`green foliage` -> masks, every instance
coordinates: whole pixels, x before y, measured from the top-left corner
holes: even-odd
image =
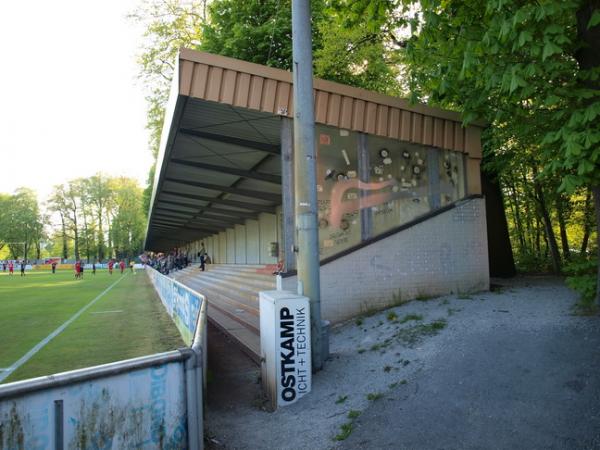
[[[164,112],[174,71],[176,55],[181,47],[196,47],[201,41],[201,28],[206,16],[206,0],[192,0],[183,2],[179,0],[141,0],[139,6],[128,16],[131,20],[144,26],[145,31],[138,59],[140,70],[140,77],[147,89],[148,93],[146,99],[148,103],[147,128],[150,132],[149,146],[155,159],[158,153],[164,117]]]
[[[600,9],[597,2],[587,0],[549,0],[541,2],[523,2],[519,0],[462,0],[449,2],[444,0],[405,0],[405,4],[418,5],[421,10],[410,19],[411,30],[403,56],[408,68],[409,84],[414,99],[462,111],[465,124],[480,120],[489,125],[484,136],[484,148],[488,169],[500,175],[501,183],[512,191],[512,212],[518,240],[514,240],[523,258],[522,265],[532,266],[528,256],[532,254],[545,266],[545,261],[551,261],[554,272],[559,273],[561,261],[552,221],[560,221],[563,258],[568,260],[570,251],[566,238],[566,207],[557,205],[554,215],[552,205],[561,200],[556,191],[572,196],[581,187],[592,189],[600,187],[600,63],[597,56],[600,45]],[[520,193],[533,201],[525,203],[532,207],[528,212],[520,211]],[[528,243],[522,230],[527,230],[536,238]],[[542,221],[530,220],[539,216]]]
[[[314,52],[315,75],[326,79],[391,95],[397,95],[403,92],[400,81],[400,69],[397,56],[385,49],[392,37],[385,28],[386,22],[385,9],[372,5],[361,5],[360,1],[340,1],[330,3],[326,10],[328,20],[317,23],[317,30],[322,34],[322,46]],[[363,10],[367,19],[362,15]]]
[[[339,395],[335,402],[337,404],[341,404],[345,402],[348,398],[348,396],[346,395]]]
[[[202,26],[203,36],[199,49],[205,51],[273,67],[291,70],[292,53],[291,6],[291,0],[270,0],[262,1],[252,0],[241,2],[234,0],[214,0],[208,6],[208,19]],[[318,0],[311,2],[313,23],[318,23],[323,20],[323,2]],[[317,28],[313,34],[313,49],[318,49],[321,45],[321,37]]]
[[[26,188],[18,188],[13,195],[0,194],[0,249],[6,246],[8,248],[10,257],[14,259],[21,258],[35,258],[40,254],[42,242],[46,237],[44,227],[48,220],[40,211],[35,192]]]
[[[350,422],[342,424],[340,432],[334,438],[334,440],[338,441],[342,441],[348,438],[351,433],[353,430],[354,426],[352,422]]]
[[[378,392],[374,392],[376,393],[371,393],[367,394],[367,400],[371,401],[375,401],[380,399],[383,398],[383,394]]]
[[[423,320],[423,316],[418,314],[408,314],[404,316],[400,321],[401,324],[404,323],[411,321],[419,321]]]
[[[564,270],[567,275],[566,284],[580,295],[578,306],[583,310],[593,310],[596,296],[597,284],[597,275],[598,267],[597,258],[582,257],[575,259],[565,266]]]
[[[54,232],[54,239],[62,244],[62,257],[84,258],[88,260],[104,260],[111,257],[124,258],[133,258],[140,254],[143,246],[146,218],[143,200],[143,191],[135,180],[124,177],[108,177],[102,174],[97,174],[89,178],[71,180],[62,185],[55,186],[48,202],[49,210],[58,215],[60,221]]]
[[[350,410],[347,415],[348,418],[352,420],[356,419],[357,418],[361,415],[361,412],[357,410]]]

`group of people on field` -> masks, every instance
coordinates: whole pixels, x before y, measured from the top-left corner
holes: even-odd
[[[25,276],[26,267],[28,263],[26,260],[22,259],[23,260],[6,260],[1,262],[2,270],[4,272],[8,271],[10,276],[14,275],[14,270],[16,266],[20,267],[21,277]]]
[[[110,259],[106,265],[108,269],[109,274],[112,275],[114,270],[120,270],[120,273],[123,274],[126,268],[126,264],[124,260],[118,261],[114,259]],[[83,276],[85,265],[80,259],[74,263],[75,277],[76,279],[80,279],[84,277]],[[135,273],[135,263],[132,259],[129,264],[130,269],[132,273]],[[92,274],[95,275],[96,273],[96,262],[93,262],[91,265]],[[53,268],[53,274],[54,272],[54,266]]]

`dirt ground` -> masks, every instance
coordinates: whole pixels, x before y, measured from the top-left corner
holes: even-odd
[[[213,380],[209,383],[206,422],[207,448],[212,449],[511,449],[600,449],[600,318],[574,315],[572,307],[577,297],[557,278],[534,277],[495,281],[503,286],[494,291],[466,296],[449,296],[410,303],[336,326],[330,336],[331,355],[323,370],[313,376],[313,391],[294,405],[271,412],[265,410],[260,391],[259,368],[215,330],[209,333],[209,366]]]

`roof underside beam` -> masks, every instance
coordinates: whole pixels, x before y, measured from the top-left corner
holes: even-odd
[[[231,200],[192,194],[181,193],[173,191],[162,191],[163,194],[171,195],[180,197],[205,201],[213,203],[217,203],[234,207],[241,208],[248,210],[259,212],[276,213],[276,207],[272,205],[264,205]]]
[[[192,136],[208,140],[235,145],[261,151],[267,153],[279,155],[280,151],[279,145],[264,143],[233,137],[220,135],[197,130],[181,128],[178,132],[184,135]]]
[[[206,211],[225,216],[240,217],[251,219],[256,219],[258,215],[257,213],[252,213],[244,211],[227,209],[217,208],[210,206],[203,206],[169,200],[159,199],[158,203],[167,203],[172,205],[181,206],[185,207],[192,208],[194,213],[202,212]]]
[[[248,178],[280,185],[282,184],[281,176],[259,172],[252,170],[246,170],[223,166],[208,164],[200,162],[191,161],[179,159],[172,159],[170,163],[206,170],[239,176],[244,178]]]
[[[258,191],[231,187],[193,181],[170,177],[166,177],[165,180],[174,183],[182,184],[184,185],[198,187],[205,189],[224,192],[245,197],[263,199],[268,201],[277,202],[281,201],[281,194],[267,193],[263,191]]]

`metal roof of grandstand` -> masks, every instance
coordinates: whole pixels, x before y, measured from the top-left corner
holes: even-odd
[[[181,49],[166,113],[157,163],[146,236],[145,248],[149,250],[163,250],[217,233],[249,219],[256,219],[261,212],[273,213],[281,201],[280,116],[291,118],[293,113],[292,76],[290,72],[211,54]],[[318,123],[462,152],[481,146],[469,144],[478,142],[480,129],[476,127],[462,128],[460,114],[420,105],[411,105],[408,101],[322,80],[315,79],[315,118]]]

